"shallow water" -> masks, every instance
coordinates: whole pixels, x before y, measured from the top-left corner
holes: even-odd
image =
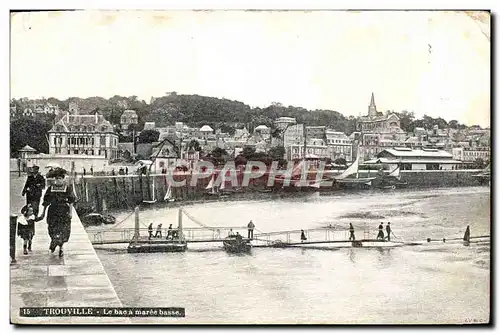
[[[388,249],[374,248],[348,248],[329,250],[299,249],[270,249],[254,248],[250,255],[228,255],[217,245],[189,245],[189,251],[181,254],[127,254],[122,245],[108,249],[98,249],[98,254],[124,306],[145,307],[186,307],[186,319],[150,318],[148,322],[232,323],[463,323],[473,319],[486,322],[489,316],[490,247],[488,243],[464,245],[459,242],[438,242],[417,246],[406,246]],[[357,238],[363,237],[363,228],[370,228],[370,237],[375,237],[378,223],[390,221],[397,241],[422,241],[429,237],[435,239],[462,237],[466,226],[470,225],[473,236],[490,234],[490,189],[485,187],[410,191],[384,191],[327,195],[311,194],[272,200],[223,202],[187,205],[183,208],[205,224],[215,226],[245,226],[251,218],[262,232],[323,227],[330,225],[346,227],[350,221],[356,228]],[[176,224],[177,208],[157,208],[141,211],[141,222],[146,225],[150,223]],[[133,216],[120,226],[133,228]],[[182,221],[185,227],[197,226],[186,218]],[[118,222],[129,213],[122,213],[116,216]]]

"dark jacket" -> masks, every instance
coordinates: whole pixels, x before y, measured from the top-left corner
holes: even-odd
[[[35,176],[31,175],[29,175],[26,181],[25,185],[23,189],[23,195],[26,194],[28,199],[39,200],[40,200],[43,190],[46,186],[45,179],[41,174],[37,173]]]

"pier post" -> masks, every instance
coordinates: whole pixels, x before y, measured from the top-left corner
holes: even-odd
[[[17,215],[11,215],[10,218],[10,250],[11,264],[15,264],[16,262],[16,245],[17,225]]]
[[[89,202],[88,185],[87,181],[84,179],[82,179],[84,188],[85,194],[86,203],[88,204]]]
[[[138,240],[140,236],[139,227],[139,206],[136,206],[134,210],[135,216],[135,231],[133,239],[136,240]]]
[[[143,186],[142,171],[141,174],[139,176],[139,184],[141,196],[141,202],[144,201],[144,195]]]

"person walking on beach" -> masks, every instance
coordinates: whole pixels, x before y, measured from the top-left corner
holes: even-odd
[[[29,174],[22,192],[22,196],[26,196],[26,204],[31,206],[33,210],[34,217],[38,216],[41,197],[42,197],[42,192],[46,185],[45,179],[39,172],[39,166],[32,166],[30,170]]]
[[[51,176],[55,179],[53,184],[48,188],[44,196],[42,204],[44,208],[39,220],[44,218],[47,212],[47,218],[48,232],[51,239],[49,247],[52,254],[55,250],[58,245],[59,247],[59,256],[62,257],[64,253],[63,248],[64,243],[68,242],[71,234],[71,224],[73,208],[73,205],[76,199],[73,187],[65,178],[67,172],[65,169],[58,167],[52,171]]]
[[[377,239],[384,240],[383,223],[381,222],[378,228],[378,232]]]
[[[157,237],[161,238],[162,237],[162,233],[161,228],[162,228],[162,224],[160,223],[157,227],[156,233],[154,237],[157,238]]]
[[[148,225],[149,241],[153,236],[153,223],[150,223],[149,227]]]
[[[350,234],[349,239],[350,241],[352,237],[353,242],[355,239],[354,228],[352,224],[353,223],[350,223],[349,230]]]
[[[253,239],[253,231],[255,227],[255,226],[251,219],[247,226],[248,228],[248,239]]]

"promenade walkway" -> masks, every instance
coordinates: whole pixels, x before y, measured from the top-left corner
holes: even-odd
[[[57,251],[52,255],[48,249],[50,240],[45,220],[37,223],[35,235],[32,246],[33,250],[29,255],[23,255],[22,239],[16,237],[16,264],[10,266],[10,315],[11,323],[16,324],[121,324],[130,323],[130,319],[114,317],[20,317],[19,311],[20,307],[121,307],[122,305],[75,211],[72,222],[72,233],[69,241],[64,248],[65,254],[63,258],[58,258]],[[25,203],[25,198],[20,195],[26,177],[11,176],[11,187],[10,206],[12,214],[18,214]]]

